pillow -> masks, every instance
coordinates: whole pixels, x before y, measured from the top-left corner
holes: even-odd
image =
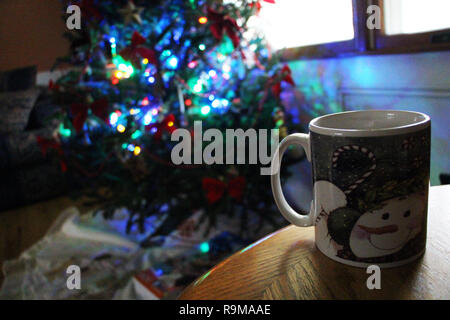
[[[0,72],[0,92],[22,91],[30,89],[34,87],[36,83],[36,78],[37,70],[35,65],[28,67],[6,71],[4,72]]]
[[[29,117],[33,107],[39,95],[40,89],[31,89],[29,90],[13,92],[0,93],[0,133],[6,134],[13,132],[19,132],[24,130],[28,122]]]

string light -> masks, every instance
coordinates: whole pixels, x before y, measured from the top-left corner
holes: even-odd
[[[188,99],[185,100],[185,105],[189,107],[190,106],[192,105],[192,100]]]
[[[71,135],[71,130],[64,127],[65,126],[61,123],[59,128],[59,132],[62,136],[66,137],[70,137]]]
[[[152,84],[155,82],[155,78],[152,76],[148,78],[148,82]]]
[[[133,152],[135,156],[138,156],[141,152],[141,147],[137,146],[135,147]]]
[[[231,66],[228,64],[224,64],[222,68],[223,72],[226,72],[227,73],[231,71]]]
[[[193,88],[194,92],[198,93],[201,92],[202,88],[202,84],[201,83],[197,83]]]
[[[218,108],[220,106],[221,102],[217,99],[215,99],[212,103],[212,107],[214,108]]]
[[[178,59],[175,57],[171,57],[168,61],[169,66],[174,69],[178,66]]]
[[[141,101],[141,105],[144,106],[148,106],[149,105],[149,101],[148,97],[146,97]]]
[[[210,112],[211,108],[208,106],[203,106],[201,109],[201,113],[204,115],[206,115]]]
[[[167,124],[168,127],[173,127],[174,126],[174,122],[173,121],[169,121]]]
[[[208,242],[202,242],[199,246],[199,248],[202,253],[206,253],[209,252],[210,248],[210,246]]]
[[[210,77],[214,78],[217,74],[215,70],[211,69],[208,73]]]
[[[204,51],[206,48],[207,47],[203,44],[201,44],[198,46],[199,50]]]
[[[229,105],[229,101],[226,99],[222,99],[221,102],[224,107],[227,107]]]
[[[110,114],[110,123],[111,125],[115,125],[117,123],[118,119],[118,114],[115,112],[114,112]]]
[[[149,111],[144,117],[144,125],[148,125],[152,122],[153,118],[151,113]]]
[[[135,150],[135,146],[133,144],[129,144],[127,148],[130,152],[133,152]]]
[[[141,135],[142,137],[142,132],[140,130],[136,130],[131,136],[132,139],[136,139],[140,137]]]
[[[123,77],[123,73],[120,71],[116,71],[115,76],[117,79],[122,79]]]
[[[121,133],[125,132],[126,129],[124,125],[120,124],[117,126],[117,130],[120,134]]]
[[[143,64],[146,65],[150,62],[149,61],[147,58],[144,58],[142,61]]]
[[[207,17],[203,16],[199,18],[198,21],[200,24],[206,24],[208,20]]]
[[[198,63],[197,61],[191,61],[188,63],[188,67],[192,69],[196,67]]]

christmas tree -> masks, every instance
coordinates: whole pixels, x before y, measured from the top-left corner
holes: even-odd
[[[268,176],[260,176],[260,166],[252,164],[229,165],[225,164],[187,164],[175,165],[171,160],[171,150],[177,142],[171,141],[171,135],[177,127],[191,130],[195,121],[202,121],[202,129],[217,128],[224,133],[226,129],[280,129],[280,138],[284,137],[292,127],[281,103],[280,94],[285,87],[294,85],[289,67],[280,63],[276,54],[272,53],[261,35],[247,27],[248,20],[257,14],[261,7],[261,0],[241,1],[175,0],[168,1],[127,0],[83,0],[64,2],[64,8],[74,3],[82,9],[82,29],[68,32],[67,36],[71,43],[71,55],[59,60],[56,66],[71,66],[66,74],[55,82],[50,82],[50,87],[61,110],[57,116],[61,121],[58,142],[40,141],[56,150],[63,168],[71,177],[76,176],[77,188],[100,204],[105,215],[109,216],[118,208],[127,208],[130,213],[129,227],[135,224],[142,226],[145,218],[151,215],[167,215],[166,220],[156,233],[165,234],[174,229],[196,210],[203,209],[205,218],[213,225],[218,214],[241,214],[243,230],[247,227],[245,218],[248,212],[256,212],[262,220],[273,223],[278,214],[274,209]]]

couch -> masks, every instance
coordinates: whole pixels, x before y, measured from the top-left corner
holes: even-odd
[[[44,156],[37,141],[38,136],[50,138],[59,125],[50,117],[56,107],[52,103],[50,95],[46,88],[39,88],[35,87],[36,77],[36,67],[28,67],[0,73],[0,104],[1,116],[0,125],[0,211],[1,211],[43,200],[59,195],[66,190],[66,183],[62,172],[57,162]],[[14,98],[24,92],[29,92],[34,89],[35,95],[31,101],[35,101],[24,109],[18,110]],[[23,120],[23,127],[10,125],[10,122]],[[4,106],[6,101],[8,105]]]

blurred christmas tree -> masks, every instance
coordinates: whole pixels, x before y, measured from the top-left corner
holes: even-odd
[[[261,6],[260,0],[242,1],[173,0],[169,1],[127,0],[82,0],[63,3],[66,9],[69,4],[79,5],[82,13],[82,28],[66,33],[71,43],[71,55],[60,60],[57,66],[70,65],[70,71],[50,86],[61,109],[60,118],[59,142],[49,144],[57,150],[64,168],[70,173],[77,173],[80,190],[102,204],[106,216],[111,215],[116,208],[126,207],[130,213],[129,227],[136,223],[141,226],[146,216],[163,213],[167,218],[157,233],[165,234],[174,229],[196,210],[204,208],[204,216],[213,224],[218,214],[240,213],[242,220],[242,227],[246,227],[246,216],[249,211],[257,212],[263,220],[274,223],[274,213],[269,178],[260,174],[260,165],[174,165],[171,160],[171,151],[176,142],[171,142],[171,133],[177,128],[191,129],[195,120],[201,120],[203,129],[216,128],[224,132],[228,128],[280,129],[280,137],[285,136],[291,126],[279,99],[283,87],[294,85],[289,67],[280,65],[276,55],[272,54],[259,34],[247,28],[247,21],[258,12]]]

